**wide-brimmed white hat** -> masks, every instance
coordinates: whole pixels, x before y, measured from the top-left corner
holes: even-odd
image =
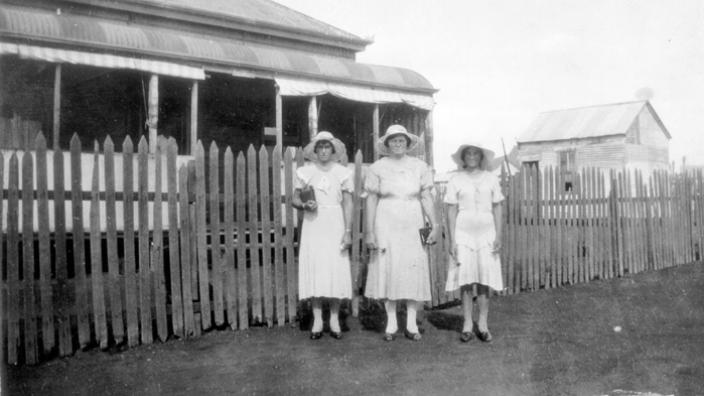
[[[459,146],[455,153],[451,156],[453,160],[458,166],[460,169],[464,168],[465,164],[462,157],[462,154],[465,149],[469,147],[473,147],[477,148],[481,150],[483,154],[483,159],[480,165],[481,168],[485,170],[489,170],[491,163],[495,156],[495,154],[493,150],[487,148],[485,144],[477,141],[470,141]]]
[[[331,157],[332,161],[338,161],[346,155],[346,148],[343,142],[333,136],[332,132],[326,131],[319,131],[303,149],[304,158],[315,162],[318,158],[315,152],[315,144],[320,141],[328,141],[333,145],[335,152]]]
[[[386,145],[386,141],[390,138],[401,135],[407,138],[410,143],[407,148],[408,152],[412,150],[418,145],[419,141],[419,137],[408,132],[402,125],[395,124],[388,127],[384,135],[379,138],[377,142],[378,152],[382,155],[388,155],[390,154],[388,146]]]

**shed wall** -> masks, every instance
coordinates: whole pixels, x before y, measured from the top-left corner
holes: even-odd
[[[647,146],[659,148],[663,149],[667,152],[669,140],[649,108],[646,105],[638,116],[637,121],[638,127],[640,131],[640,144]],[[669,161],[666,157],[665,162]]]

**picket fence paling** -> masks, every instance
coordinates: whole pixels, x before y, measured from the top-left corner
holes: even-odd
[[[140,139],[136,155],[130,137],[122,143],[121,163],[115,160],[113,140],[105,139],[102,154],[96,144],[91,165],[83,169],[80,139],[72,137],[70,153],[54,150],[52,161],[47,161],[46,141],[39,133],[33,154],[12,152],[6,167],[0,152],[0,177],[8,175],[0,210],[6,217],[7,230],[1,234],[0,260],[7,275],[3,280],[2,297],[5,306],[1,338],[8,364],[32,364],[55,353],[65,357],[79,348],[126,343],[130,347],[170,338],[194,337],[211,328],[245,329],[252,325],[280,326],[295,321],[298,313],[296,251],[301,215],[291,207],[295,167],[304,164],[301,150],[260,147],[237,153],[210,144],[207,154],[200,143],[195,148],[195,158],[187,164],[177,158],[176,140],[161,138],[155,153],[149,153],[146,139]],[[499,294],[513,294],[658,269],[700,259],[704,232],[704,206],[702,172],[675,174],[658,170],[646,176],[638,171],[604,171],[592,168],[570,173],[559,168],[525,168],[515,175],[502,174],[503,203],[502,264],[505,288]],[[351,272],[355,296],[363,289],[367,254],[364,244],[363,164],[360,152],[355,155],[352,233]],[[444,292],[450,245],[445,237],[428,250],[433,307],[459,299],[459,294]],[[438,188],[435,204],[441,226],[448,227],[442,188]],[[70,174],[64,175],[64,156],[69,155]],[[83,191],[85,176],[91,180],[91,191]],[[53,175],[53,192],[47,177]],[[67,180],[71,191],[63,193]],[[352,309],[357,313],[356,297]]]

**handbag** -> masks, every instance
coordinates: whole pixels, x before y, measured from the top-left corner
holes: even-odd
[[[422,244],[426,245],[427,244],[427,240],[429,236],[432,231],[432,228],[429,223],[426,222],[424,227],[420,228],[419,231],[420,239]]]
[[[315,189],[310,185],[307,185],[301,189],[300,196],[300,198],[301,202],[306,203],[310,201],[316,201],[315,193]]]

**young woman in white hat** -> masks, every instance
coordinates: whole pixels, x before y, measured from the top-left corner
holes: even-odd
[[[389,341],[394,339],[398,330],[396,310],[398,300],[406,300],[407,316],[405,336],[417,342],[421,337],[416,321],[417,312],[420,302],[431,300],[428,259],[419,235],[419,229],[424,226],[423,210],[434,227],[426,242],[432,244],[436,241],[438,230],[431,193],[433,178],[430,168],[421,160],[406,154],[418,144],[418,137],[411,134],[401,125],[391,125],[377,143],[380,153],[386,155],[370,166],[365,180],[367,233],[365,237],[366,244],[372,253],[369,264],[365,293],[367,297],[384,300],[387,319],[384,340]]]
[[[351,276],[348,249],[351,245],[352,193],[354,188],[352,171],[336,162],[345,152],[345,145],[328,131],[320,131],[304,149],[304,156],[312,162],[297,169],[294,182],[295,188],[292,205],[304,211],[299,249],[299,299],[311,298],[314,321],[309,338],[316,340],[322,337],[323,326],[322,311],[322,298],[329,299],[330,312],[329,327],[331,336],[336,339],[342,338],[339,317],[340,299],[351,298]],[[305,188],[313,188],[315,198],[302,202],[301,191]]]
[[[488,328],[488,317],[490,289],[499,290],[503,289],[500,258],[502,222],[502,209],[501,202],[504,198],[501,191],[498,178],[487,170],[489,162],[493,159],[494,153],[479,143],[473,142],[460,146],[452,158],[458,164],[459,169],[448,182],[444,200],[448,205],[448,215],[451,256],[446,287],[447,291],[461,290],[464,319],[460,340],[464,342],[470,341],[475,333],[481,341],[489,342],[492,338]],[[473,306],[472,286],[477,285],[476,303],[479,309],[479,315],[475,328],[472,316]]]

